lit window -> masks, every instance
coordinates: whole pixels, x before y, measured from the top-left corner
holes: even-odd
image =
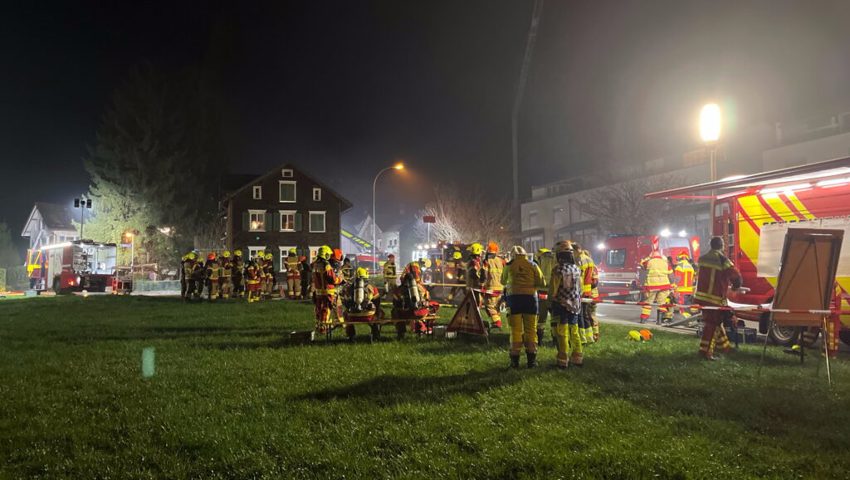
[[[315,187],[313,189],[313,200],[316,201],[321,201],[322,193],[322,192],[321,188]]]
[[[262,186],[253,186],[253,199],[258,200],[262,199]]]
[[[296,211],[280,211],[280,232],[294,232],[296,228],[295,219]]]
[[[256,232],[265,232],[265,211],[261,210],[249,210],[249,231]]]
[[[279,201],[283,203],[296,203],[296,181],[279,181]]]
[[[312,233],[324,233],[326,230],[326,211],[310,211],[309,218],[309,231]]]

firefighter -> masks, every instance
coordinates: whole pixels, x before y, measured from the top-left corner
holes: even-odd
[[[683,317],[688,318],[691,316],[690,308],[685,306],[691,305],[694,288],[694,281],[695,271],[689,260],[689,256],[687,252],[680,252],[677,257],[677,263],[673,271],[675,284],[676,302],[679,306],[679,311]]]
[[[430,295],[422,280],[421,270],[418,263],[414,261],[408,264],[402,274],[400,280],[400,284],[393,295],[394,299],[394,305],[400,306],[402,310],[413,311],[420,310],[424,308],[429,308],[431,304]],[[433,321],[424,321],[416,319],[411,322],[412,332],[420,334],[429,334],[433,333]],[[403,334],[404,323],[396,324],[399,335]]]
[[[652,238],[653,250],[649,256],[641,260],[640,266],[646,271],[646,279],[643,286],[645,296],[644,301],[648,304],[641,307],[640,323],[645,323],[649,317],[652,309],[652,304],[658,304],[658,310],[662,315],[664,320],[668,321],[672,318],[672,314],[667,306],[668,298],[670,294],[671,286],[670,276],[672,275],[672,270],[668,261],[661,253],[658,248],[657,236]]]
[[[542,345],[545,332],[545,328],[550,306],[550,301],[548,297],[548,290],[544,289],[538,290],[539,314],[537,333],[537,337],[538,347]],[[550,279],[555,263],[554,256],[551,250],[547,248],[539,248],[537,252],[536,263],[541,270],[544,279]],[[556,339],[556,330],[557,326],[556,319],[553,317],[551,325],[553,339]]]
[[[507,265],[503,273],[501,281],[508,291],[508,306],[510,310],[509,322],[511,327],[510,367],[519,368],[519,356],[524,343],[528,367],[533,368],[537,366],[537,321],[538,307],[536,293],[538,289],[544,287],[545,283],[540,268],[528,260],[526,250],[520,246],[515,246],[511,248],[512,260]]]
[[[300,256],[299,263],[298,267],[300,276],[300,297],[305,298],[309,297],[310,284],[311,278],[311,269],[310,262],[308,261],[306,256]]]
[[[330,263],[332,251],[329,246],[325,245],[320,247],[316,259],[311,267],[313,283],[314,293],[315,315],[317,324],[316,329],[318,333],[327,333],[331,325],[331,309],[335,306],[336,287],[341,281],[336,275]]]
[[[698,259],[697,282],[693,297],[696,303],[703,306],[725,306],[727,290],[730,286],[735,291],[743,285],[740,273],[729,259],[722,253],[724,249],[724,243],[721,237],[713,237],[710,242],[710,251]],[[704,326],[700,345],[699,354],[707,360],[714,360],[713,350],[716,345],[726,353],[732,349],[723,325],[724,319],[728,315],[727,311],[711,309],[703,309],[702,316]]]
[[[597,341],[599,337],[599,322],[596,316],[596,304],[594,303],[598,298],[599,294],[598,287],[599,274],[590,252],[580,246],[577,242],[572,242],[572,249],[582,276],[582,297],[585,301],[582,304],[582,318],[584,322],[584,329],[582,333],[586,343],[593,343]]]
[[[263,279],[264,283],[263,296],[267,299],[271,298],[276,283],[273,256],[272,252],[266,252],[263,258],[262,267]]]
[[[300,262],[298,257],[296,248],[291,248],[288,252],[286,260],[287,298],[296,299],[301,298],[301,281]]]
[[[259,256],[250,259],[246,268],[244,277],[247,291],[247,299],[248,303],[260,301],[261,297],[261,284],[262,280]]]
[[[562,369],[567,368],[570,363],[581,368],[583,364],[583,350],[582,341],[579,329],[580,318],[582,314],[582,278],[580,269],[576,264],[575,252],[569,242],[561,241],[555,247],[557,265],[552,269],[549,284],[549,290],[552,313],[553,331],[558,351],[556,356],[557,366]],[[568,356],[568,347],[570,351]]]
[[[349,258],[345,258],[342,263],[342,265],[340,268],[340,272],[342,279],[344,283],[350,283],[354,280],[355,272],[354,267],[353,267]]]
[[[191,270],[188,290],[191,291],[190,296],[195,299],[200,299],[203,293],[205,281],[205,267],[204,263],[197,253],[193,253],[195,258]]]
[[[447,277],[450,281],[450,283],[459,284],[465,284],[465,278],[466,274],[465,267],[463,260],[463,256],[461,251],[457,250],[452,253],[452,258],[447,264],[448,271],[451,272]],[[445,299],[450,303],[464,287],[453,286]]]
[[[196,259],[194,252],[189,252],[183,256],[181,260],[180,278],[181,284],[181,297],[187,300],[192,295],[194,288],[194,282],[190,281],[191,273],[194,267],[195,257]],[[190,283],[192,287],[190,291]]]
[[[485,278],[483,286],[484,294],[484,303],[486,311],[491,320],[492,327],[502,329],[502,323],[499,306],[503,291],[503,287],[501,280],[505,265],[505,260],[498,256],[499,246],[494,242],[489,242],[484,264],[485,274]]]
[[[207,258],[207,262],[205,266],[208,292],[208,298],[211,302],[217,300],[219,296],[221,273],[221,268],[218,262],[217,256],[215,252],[210,252]]]
[[[368,271],[364,268],[360,267],[355,270],[355,275],[345,292],[344,306],[348,312],[360,313],[365,311],[368,315],[374,312],[373,320],[380,317],[380,294],[379,289],[369,283],[369,276]],[[380,329],[378,323],[370,323],[370,329],[373,338],[378,338],[380,334]],[[346,332],[349,340],[353,340],[355,336],[355,327],[352,323],[346,326]]]
[[[231,281],[233,286],[233,296],[236,298],[241,298],[244,294],[245,289],[244,284],[244,264],[241,250],[237,249],[233,251],[232,264],[233,264]]]
[[[231,254],[228,250],[222,251],[221,268],[221,298],[225,299],[229,299],[233,290],[232,280],[233,274],[233,264]]]
[[[480,308],[483,304],[482,288],[486,279],[484,270],[481,259],[483,248],[481,244],[476,242],[470,245],[467,249],[470,253],[470,258],[467,263],[465,279],[467,288],[471,289],[477,306]]]
[[[390,297],[395,289],[398,276],[395,261],[395,257],[393,254],[389,254],[383,268],[384,290],[384,294]]]

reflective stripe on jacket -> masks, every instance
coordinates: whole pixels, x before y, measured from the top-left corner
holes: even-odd
[[[525,256],[518,256],[508,263],[502,274],[501,283],[509,288],[509,294],[514,295],[534,295],[539,288],[543,288],[547,285],[540,269],[536,264],[532,264]]]
[[[651,291],[666,290],[671,288],[670,276],[672,273],[668,260],[656,251],[642,261],[641,263],[647,271],[647,275],[644,284],[644,289]]]
[[[674,270],[674,276],[678,293],[691,294],[694,292],[694,280],[695,270],[687,260],[681,260],[676,266]]]
[[[740,274],[731,261],[718,250],[711,250],[699,258],[698,263],[696,290],[694,294],[694,300],[701,304],[714,305],[724,305],[726,301],[726,292],[731,284],[735,288],[739,287],[741,282]]]

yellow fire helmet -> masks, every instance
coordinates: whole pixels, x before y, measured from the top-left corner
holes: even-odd
[[[318,252],[318,256],[326,260],[330,259],[330,258],[332,254],[332,250],[329,246],[325,245],[324,245],[319,248]]]
[[[428,258],[426,258],[423,260],[423,264],[425,268],[430,268],[432,265],[432,263],[430,259]]]
[[[553,252],[550,249],[546,248],[539,248],[537,252],[537,254],[541,256],[545,254]]]
[[[292,247],[294,248],[290,248],[288,253],[293,256],[297,255],[297,251],[296,248]]]
[[[242,251],[238,249],[236,250],[234,250],[233,255],[239,257],[243,256],[242,255]]]
[[[453,259],[456,260],[460,260],[462,257],[462,253],[459,251],[455,251],[452,256]]]
[[[228,250],[224,250],[221,255],[224,258],[228,258],[232,255],[231,254]]]
[[[195,260],[196,258],[196,256],[194,252],[190,252],[186,255],[186,259],[187,258],[191,260]]]
[[[482,245],[480,243],[476,242],[468,246],[468,251],[469,251],[474,255],[480,255],[482,254],[484,249]]]
[[[630,340],[639,342],[643,340],[643,338],[640,333],[636,330],[632,330],[628,332],[628,337]]]
[[[572,245],[567,241],[559,241],[555,246],[555,252],[558,253],[564,252],[572,250]]]
[[[368,271],[364,268],[363,267],[359,267],[356,271],[356,276],[357,278],[368,279],[369,277]]]
[[[264,258],[267,260],[272,260],[273,258],[273,257],[272,253],[268,252],[270,253],[266,253]]]
[[[263,251],[258,251],[256,254],[256,258],[258,258],[263,259],[265,256],[265,252]]]

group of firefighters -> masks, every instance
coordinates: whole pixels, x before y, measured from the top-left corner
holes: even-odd
[[[211,301],[233,298],[245,298],[251,303],[270,298],[277,287],[276,271],[274,265],[274,257],[271,253],[260,251],[246,261],[243,258],[242,251],[237,249],[232,252],[225,250],[219,254],[212,252],[208,253],[205,262],[202,255],[194,251],[190,252],[183,256],[180,269],[181,295],[185,300],[201,299],[206,290],[206,297]],[[291,249],[285,259],[286,287],[287,296],[291,298],[301,298],[301,292],[308,292],[311,266],[304,256],[298,256],[295,249]]]
[[[524,347],[529,368],[537,366],[537,350],[544,340],[546,321],[550,320],[551,334],[558,351],[556,358],[558,367],[583,365],[583,346],[599,341],[599,325],[595,302],[598,298],[598,270],[590,253],[576,242],[562,240],[552,249],[540,248],[533,259],[521,246],[513,246],[506,259],[495,242],[470,244],[467,248],[469,258],[463,262],[461,251],[455,252],[452,259],[465,288],[470,290],[478,307],[485,310],[494,328],[502,328],[502,307],[507,306],[511,340],[510,359],[511,367],[518,367],[521,352]],[[339,306],[359,313],[369,308],[379,317],[381,299],[386,296],[393,300],[393,316],[416,311],[426,312],[433,302],[423,278],[424,261],[407,263],[400,275],[392,254],[383,265],[383,290],[369,281],[369,273],[364,267],[357,268],[338,250],[322,245],[312,263],[291,248],[282,264],[285,269],[286,285],[280,290],[289,299],[313,298],[318,332],[327,332],[335,320],[344,323],[339,314]],[[652,305],[658,305],[659,322],[671,320],[675,306],[686,318],[694,312],[692,305],[716,307],[725,305],[726,289],[741,287],[741,275],[724,255],[722,238],[711,239],[711,250],[699,258],[696,270],[686,253],[679,254],[675,265],[663,255],[654,241],[651,254],[640,262],[646,274],[644,284],[645,296],[640,315],[642,324],[648,320]],[[245,297],[250,303],[271,297],[277,285],[273,254],[261,251],[245,262],[241,250],[225,251],[219,255],[210,251],[205,260],[195,251],[183,256],[181,270],[181,294],[185,300],[201,298],[205,288],[209,300]],[[699,354],[711,360],[716,346],[727,352],[731,347],[723,325],[726,314],[724,310],[707,308],[702,311],[704,325]],[[413,315],[413,329],[419,333],[429,333],[432,324]],[[349,336],[353,338],[353,326],[346,325]]]

